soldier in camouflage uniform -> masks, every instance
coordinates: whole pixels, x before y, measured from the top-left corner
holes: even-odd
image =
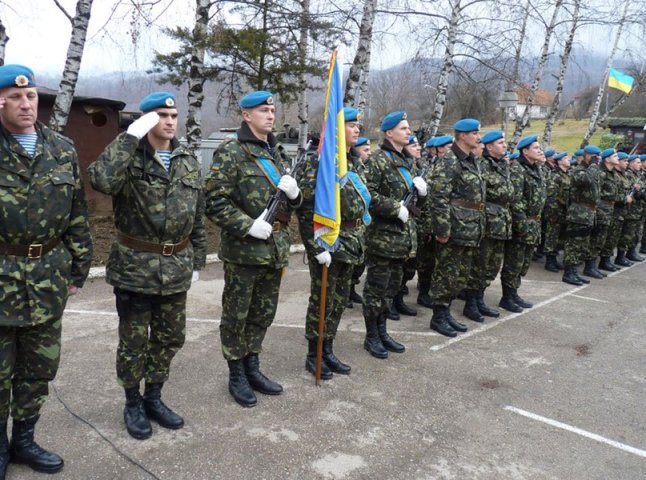
[[[511,168],[511,180],[514,191],[514,197],[511,203],[512,223],[512,237],[505,246],[505,252],[501,274],[501,281],[503,293],[499,306],[509,311],[516,312],[521,312],[523,308],[530,308],[534,306],[519,296],[518,289],[521,284],[521,279],[528,271],[533,250],[540,240],[540,219],[546,196],[546,190],[545,179],[540,169],[539,165],[543,160],[544,155],[535,135],[525,137],[519,141],[517,148],[520,154],[517,161]]]
[[[206,255],[206,240],[204,224],[204,197],[199,163],[187,149],[181,146],[175,136],[178,115],[174,95],[166,92],[153,92],[140,101],[140,110],[145,114],[134,122],[108,146],[88,170],[91,184],[97,190],[112,197],[117,238],[112,247],[106,268],[106,280],[114,289],[119,320],[119,344],[117,350],[116,367],[118,381],[125,391],[124,421],[129,434],[139,440],[152,436],[151,419],[164,428],[177,429],[184,427],[184,420],[161,401],[161,389],[168,379],[171,360],[184,344],[186,319],[186,295],[195,273],[204,267]],[[143,378],[145,382],[143,399],[140,392],[140,383]]]
[[[510,181],[510,175],[509,164],[505,158],[507,145],[502,131],[497,130],[486,133],[480,141],[484,146],[483,158],[480,164],[483,178],[486,188],[486,201],[485,206],[486,222],[485,233],[479,247],[479,254],[475,257],[470,278],[467,285],[467,299],[463,314],[474,321],[484,321],[484,316],[499,317],[499,312],[485,304],[484,299],[485,290],[497,276],[503,262],[505,241],[511,238],[511,220],[510,203],[513,197],[513,188]]]
[[[595,259],[588,259],[590,239],[595,223],[597,205],[599,201],[599,168],[595,161],[602,152],[596,145],[589,145],[584,148],[584,156],[570,172],[570,182],[569,203],[566,218],[566,227],[564,249],[564,273],[562,278],[563,282],[579,286],[590,281],[578,275],[577,266],[581,260],[585,260],[585,274],[593,278],[604,278],[596,269]]]
[[[37,121],[38,97],[33,73],[29,68],[18,65],[3,65],[0,69],[0,206],[2,217],[0,224],[1,294],[0,315],[0,478],[4,479],[8,461],[25,464],[38,471],[53,473],[63,468],[63,460],[57,455],[41,448],[34,440],[34,431],[41,408],[48,396],[48,382],[54,380],[59,364],[61,345],[61,318],[69,295],[74,295],[83,285],[89,272],[92,250],[86,203],[76,152],[71,141]],[[12,438],[10,448],[7,436],[7,423],[10,412],[13,419]]]
[[[432,274],[430,295],[433,312],[430,328],[444,335],[452,337],[456,336],[458,331],[464,332],[468,329],[451,316],[450,307],[452,301],[462,289],[466,287],[485,227],[485,185],[478,162],[471,152],[477,147],[480,141],[480,121],[472,119],[462,119],[454,124],[455,140],[451,148],[434,166],[430,181],[430,229],[436,242],[436,264]],[[476,291],[470,290],[465,292],[469,302],[475,301]]]
[[[624,152],[618,152],[619,163],[616,170],[617,186],[617,191],[614,204],[613,214],[607,237],[601,252],[602,256],[612,256],[615,249],[618,245],[628,207],[634,200],[633,195],[630,195],[632,188],[630,180],[625,174],[628,164],[628,155]],[[633,265],[625,256],[625,252],[618,248],[617,253],[613,264],[622,268]]]
[[[565,231],[567,207],[569,196],[570,178],[568,174],[570,167],[570,160],[566,151],[554,155],[555,168],[553,172],[549,177],[547,181],[547,193],[545,206],[543,210],[543,214],[546,225],[545,234],[545,246],[544,248],[546,256],[545,269],[552,272],[558,272],[563,269],[563,265],[557,260],[558,251],[561,247],[561,241]]]
[[[427,194],[427,183],[420,177],[413,177],[413,163],[401,152],[408,142],[410,131],[405,112],[392,112],[385,116],[381,124],[384,139],[378,150],[371,155],[366,175],[368,189],[372,196],[370,207],[372,222],[366,231],[366,259],[367,275],[364,287],[363,302],[363,312],[366,329],[364,348],[376,358],[384,359],[388,357],[388,352],[404,353],[405,347],[390,337],[387,332],[386,317],[393,298],[400,288],[403,275],[403,265],[407,258],[415,255],[417,244],[415,222],[409,220],[409,209],[403,205],[403,196],[414,187],[422,199]]]
[[[634,202],[628,206],[622,231],[618,244],[618,250],[625,251],[626,259],[633,262],[641,262],[645,259],[636,253],[636,249],[642,216],[642,200],[645,196],[643,191],[643,183],[640,177],[641,167],[641,163],[638,155],[630,155],[628,159],[628,167],[626,171],[626,175],[631,185],[631,191]]]
[[[289,228],[290,213],[301,204],[302,196],[294,178],[287,174],[290,167],[290,160],[272,132],[275,118],[273,95],[265,90],[246,94],[240,101],[243,121],[234,138],[226,139],[214,153],[212,166],[206,182],[206,215],[221,228],[220,258],[224,261],[224,287],[222,299],[223,306],[220,333],[223,355],[229,366],[229,391],[235,400],[244,407],[253,407],[257,402],[253,389],[269,396],[282,393],[282,386],[263,375],[259,369],[259,357],[266,332],[275,317],[282,274],[288,263],[290,241]],[[265,211],[272,197],[282,191],[286,199],[282,200],[275,219],[266,219]]]
[[[639,234],[640,242],[641,246],[640,247],[639,253],[646,254],[646,208],[642,208],[642,223]],[[641,175],[642,181],[646,181],[646,154],[640,154],[641,168]]]
[[[599,172],[599,202],[597,206],[596,217],[596,224],[590,240],[590,257],[595,258],[601,254],[598,269],[602,274],[601,270],[612,272],[619,270],[619,267],[614,266],[610,260],[610,256],[604,256],[602,250],[607,238],[612,220],[615,201],[617,195],[619,178],[616,171],[619,161],[618,156],[614,148],[608,148],[603,151],[601,155],[602,162]]]
[[[547,186],[549,184],[549,180],[555,172],[555,162],[554,157],[557,151],[553,148],[548,148],[544,151],[545,157],[540,165]],[[532,259],[539,262],[545,255],[545,249],[547,222],[544,213],[541,216],[541,239],[539,244],[533,254]]]
[[[334,353],[334,341],[341,317],[349,297],[353,270],[363,260],[365,226],[371,222],[368,212],[371,197],[366,187],[362,163],[352,146],[356,143],[360,133],[359,114],[357,108],[345,107],[344,111],[348,174],[347,181],[341,189],[341,224],[338,249],[331,253],[317,244],[314,238],[313,220],[314,214],[314,200],[318,167],[318,157],[310,157],[303,169],[304,173],[299,183],[303,198],[303,204],[297,210],[300,234],[307,252],[311,283],[311,289],[306,317],[306,336],[309,346],[305,367],[310,373],[315,374],[322,272],[322,265],[328,265],[325,329],[323,344],[323,361],[321,365],[321,378],[325,380],[332,378],[333,373],[348,375],[352,368],[340,361]]]

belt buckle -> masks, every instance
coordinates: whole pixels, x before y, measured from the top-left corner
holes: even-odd
[[[175,246],[175,244],[163,244],[162,251],[163,252],[161,252],[163,256],[172,256],[174,252]]]
[[[42,257],[43,251],[43,246],[42,242],[37,244],[31,244],[28,246],[27,257],[30,259],[37,259],[41,257]],[[33,253],[33,249],[38,249],[38,253]]]
[[[280,231],[282,226],[280,221],[274,221],[272,225],[272,232],[274,232],[275,233]]]

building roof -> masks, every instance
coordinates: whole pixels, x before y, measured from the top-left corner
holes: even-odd
[[[73,103],[81,105],[104,106],[110,107],[115,110],[120,111],[124,109],[127,103],[121,101],[97,97],[74,96]],[[40,98],[54,101],[58,91],[45,87],[38,87],[37,90]]]
[[[533,105],[542,106],[549,106],[553,103],[554,96],[548,91],[539,89],[536,93],[534,98]],[[518,102],[519,105],[523,105],[527,104],[527,101],[531,87],[527,84],[523,84],[517,88]]]
[[[605,128],[618,128],[622,127],[631,128],[636,128],[640,129],[646,127],[646,117],[609,117],[603,122],[599,125]]]

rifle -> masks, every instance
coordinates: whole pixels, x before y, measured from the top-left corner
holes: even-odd
[[[265,215],[264,220],[269,223],[273,224],[280,205],[285,200],[286,196],[282,190],[277,189],[270,199],[266,208],[267,212]],[[296,159],[292,161],[291,167],[287,170],[287,174],[295,177],[297,171],[305,161],[309,149],[312,142],[310,141],[303,147],[299,147]]]
[[[421,214],[421,210],[417,206],[418,193],[417,190],[413,184],[405,194],[402,200],[404,206],[410,211],[413,216],[417,217]],[[423,178],[425,177],[431,165],[427,163],[427,164],[421,171],[419,176]]]

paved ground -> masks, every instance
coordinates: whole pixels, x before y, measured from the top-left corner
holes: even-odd
[[[123,394],[115,381],[114,362],[118,327],[111,290],[98,278],[69,303],[65,318],[62,364],[37,429],[37,440],[65,457],[65,470],[53,478],[80,479],[641,479],[646,478],[646,354],[646,307],[643,294],[646,283],[646,265],[638,265],[585,287],[573,288],[534,263],[520,293],[537,305],[522,314],[508,314],[482,325],[467,321],[470,330],[453,341],[429,331],[430,311],[420,307],[420,316],[390,323],[393,336],[407,344],[407,352],[384,361],[372,358],[362,349],[363,326],[360,309],[347,310],[337,340],[337,354],[354,367],[350,377],[336,376],[318,388],[303,367],[306,346],[302,326],[309,280],[301,255],[294,255],[284,280],[277,320],[267,335],[262,365],[267,374],[282,382],[286,391],[281,397],[260,396],[257,407],[245,410],[234,403],[227,392],[227,369],[220,352],[218,325],[223,278],[221,264],[210,265],[190,292],[187,342],[173,364],[171,380],[164,389],[166,402],[186,417],[186,427],[176,432],[155,428],[153,438],[142,442],[129,438],[124,429],[122,416]],[[8,479],[44,478],[23,467],[10,465]],[[498,303],[501,288],[497,282],[487,292],[488,304]],[[413,303],[416,293],[413,281],[409,301]],[[461,311],[462,302],[456,302],[455,312]]]

